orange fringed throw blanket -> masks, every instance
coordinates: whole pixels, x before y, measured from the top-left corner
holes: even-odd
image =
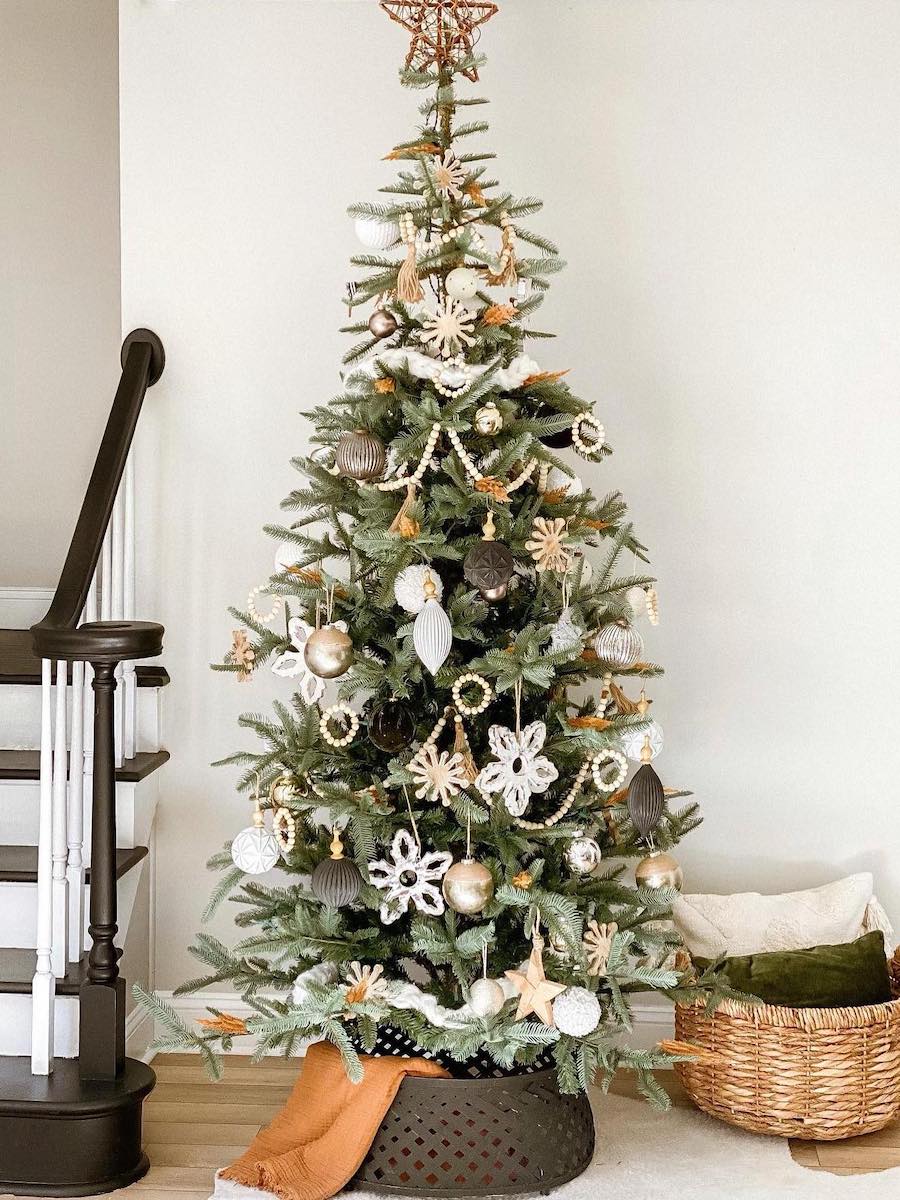
[[[436,1063],[420,1058],[374,1057],[362,1056],[364,1079],[357,1085],[349,1081],[338,1050],[327,1041],[310,1046],[291,1096],[282,1111],[254,1140],[247,1152],[221,1172],[222,1176],[247,1186],[267,1190],[284,1200],[326,1200],[340,1191],[360,1167],[405,1075],[446,1077],[448,1073]]]

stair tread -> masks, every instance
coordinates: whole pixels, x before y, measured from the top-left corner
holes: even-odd
[[[0,750],[0,780],[27,781],[37,781],[40,777],[40,750],[10,750]],[[123,766],[115,771],[117,782],[134,783],[139,782],[147,777],[168,761],[170,756],[168,751],[162,750],[155,752],[140,752],[132,758],[124,760]]]
[[[30,994],[36,963],[36,953],[34,949],[12,948],[0,948],[0,994]],[[87,953],[78,962],[68,964],[66,975],[56,980],[56,995],[61,996],[77,996],[86,971]]]
[[[52,1074],[45,1076],[32,1076],[30,1059],[25,1057],[0,1056],[0,1116],[19,1113],[26,1115],[33,1106],[41,1105],[42,1113],[49,1115],[55,1111],[62,1115],[89,1114],[96,1111],[109,1111],[121,1106],[133,1104],[135,1097],[149,1092],[155,1080],[153,1070],[136,1060],[126,1058],[124,1072],[113,1081],[95,1081],[79,1079],[79,1061],[56,1058]]]
[[[0,845],[0,883],[36,883],[38,851],[36,846],[22,846]],[[116,850],[116,878],[120,879],[148,854],[147,846],[137,846],[130,848],[121,848]],[[86,877],[90,880],[90,867]]]
[[[41,685],[41,660],[33,653],[31,630],[0,629],[0,685],[9,684]],[[169,675],[165,668],[159,665],[138,665],[136,669],[137,687],[162,687],[169,683]]]

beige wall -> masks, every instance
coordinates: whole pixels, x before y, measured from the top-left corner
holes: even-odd
[[[117,362],[120,323],[117,10],[115,0],[0,0],[0,447],[0,586],[53,586],[62,563],[118,377]]]
[[[872,868],[895,919],[900,919],[897,636],[900,413],[898,325],[900,142],[899,6],[892,0],[508,0],[483,37],[491,59],[483,79],[502,180],[548,201],[539,223],[571,261],[547,302],[543,323],[561,334],[534,351],[546,368],[571,367],[574,387],[596,400],[617,454],[586,474],[598,489],[622,487],[659,572],[662,620],[647,646],[670,670],[655,692],[668,746],[660,765],[667,782],[694,788],[707,822],[681,849],[689,888],[771,890],[822,883],[846,871]],[[166,340],[170,365],[149,409],[139,471],[157,506],[145,510],[145,591],[167,628],[169,766],[159,824],[158,986],[166,989],[195,971],[184,951],[209,892],[202,861],[247,822],[248,808],[211,760],[252,741],[234,725],[242,709],[263,710],[290,686],[267,675],[243,688],[207,669],[228,647],[232,622],[224,610],[270,573],[273,549],[259,531],[295,480],[287,458],[305,449],[309,429],[297,412],[335,393],[342,349],[340,294],[356,244],[344,207],[392,177],[380,156],[411,130],[419,95],[401,92],[394,76],[406,43],[374,2],[164,3],[123,0],[121,11],[125,322],[153,321]],[[223,911],[216,930],[230,937],[232,913]]]

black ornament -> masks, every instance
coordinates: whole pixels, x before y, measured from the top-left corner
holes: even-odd
[[[335,829],[331,846],[332,856],[318,864],[311,877],[311,888],[315,896],[324,904],[332,908],[338,908],[351,903],[357,898],[362,886],[362,876],[356,864],[344,856],[342,843],[339,832]]]
[[[649,838],[657,828],[663,813],[665,798],[664,789],[661,781],[650,763],[645,763],[635,774],[629,786],[627,798],[627,806],[630,818],[635,827],[644,838]]]
[[[515,561],[510,549],[494,539],[495,528],[493,515],[489,510],[483,529],[484,538],[470,550],[464,562],[464,574],[467,581],[480,590],[483,596],[490,600],[502,598],[506,593],[506,587],[513,576]]]
[[[411,745],[415,736],[415,719],[412,711],[403,701],[391,699],[378,705],[372,713],[369,723],[369,738],[377,748],[387,753],[396,754]]]
[[[556,433],[540,436],[538,440],[543,444],[554,449],[565,449],[574,446],[571,425]],[[536,415],[540,417],[565,415],[541,403],[538,408]]]

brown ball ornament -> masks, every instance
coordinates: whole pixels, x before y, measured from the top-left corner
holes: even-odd
[[[445,901],[452,910],[465,915],[473,915],[481,912],[494,894],[494,886],[492,874],[485,866],[470,858],[466,858],[451,866],[444,876],[442,886],[442,891]]]
[[[338,678],[346,673],[353,661],[353,642],[347,634],[334,626],[325,626],[313,632],[307,640],[304,649],[304,661],[311,672],[319,678],[330,679]]]
[[[637,885],[654,889],[659,888],[668,888],[675,889],[680,891],[683,885],[683,875],[682,868],[674,857],[662,851],[655,851],[640,861],[635,870],[635,877]]]
[[[386,460],[385,446],[376,435],[366,430],[359,429],[342,433],[336,449],[335,461],[339,472],[342,476],[361,481],[371,480],[380,476],[384,471]]]
[[[492,593],[501,588],[505,590],[513,574],[515,562],[513,555],[507,546],[494,540],[481,540],[469,551],[464,562],[464,573],[466,580],[484,594]]]
[[[384,309],[378,309],[371,316],[368,323],[369,330],[373,337],[379,340],[392,336],[398,329],[398,323],[393,314]]]

